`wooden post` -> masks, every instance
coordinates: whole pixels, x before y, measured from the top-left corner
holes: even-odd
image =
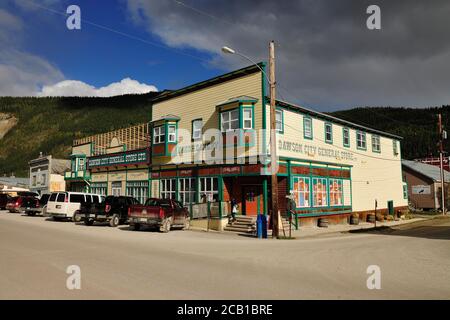
[[[441,200],[442,214],[444,215],[446,214],[445,197],[445,181],[444,177],[443,160],[443,135],[442,120],[442,116],[440,113],[438,116],[438,122],[439,140],[439,144],[440,164],[440,169],[441,189]]]
[[[272,212],[271,216],[272,218],[272,237],[278,237],[279,233],[278,206],[278,188],[277,173],[275,169],[277,167],[276,130],[276,109],[275,66],[275,56],[274,41],[271,41],[269,48],[269,66],[270,72],[269,76],[270,86],[270,143],[271,165],[271,190]]]

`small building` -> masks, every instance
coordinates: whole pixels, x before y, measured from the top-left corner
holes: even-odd
[[[30,161],[29,162],[29,175],[30,173],[29,184],[30,190],[38,193],[42,195],[56,191],[66,191],[66,185],[64,177],[65,172],[71,170],[70,161],[63,159],[56,159],[51,156],[43,156],[41,152],[39,157]]]
[[[413,161],[416,161],[431,165],[436,166],[440,168],[440,158],[438,157],[427,157],[425,158],[416,159]],[[450,171],[450,158],[448,157],[443,157],[443,168],[448,171]]]
[[[28,191],[30,190],[28,188],[29,184],[29,179],[27,178],[20,178],[13,176],[8,177],[4,176],[0,178],[0,193],[7,193],[13,196],[17,195],[17,192]]]
[[[441,208],[441,185],[440,168],[434,165],[428,164],[418,161],[402,160],[402,168],[404,181],[407,183],[407,189],[409,201],[412,206],[418,209],[436,210]],[[444,170],[445,192],[445,198],[447,201],[448,198],[450,178],[450,172]]]

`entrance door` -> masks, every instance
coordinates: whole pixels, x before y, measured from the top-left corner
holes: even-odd
[[[252,216],[257,215],[257,214],[262,212],[262,188],[259,186],[244,186],[243,189],[243,206],[244,204],[243,213],[246,215]]]

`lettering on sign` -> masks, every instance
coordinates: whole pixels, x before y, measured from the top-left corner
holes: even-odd
[[[313,157],[318,156],[332,158],[340,160],[357,161],[353,153],[348,151],[344,151],[330,148],[318,147],[313,145],[287,141],[280,139],[278,142],[278,149],[281,151],[295,152],[295,153],[307,155]]]
[[[111,156],[106,155],[102,157],[88,158],[88,164],[89,168],[101,166],[118,165],[124,164],[141,163],[146,163],[148,158],[146,150],[141,152],[137,152],[117,155]]]

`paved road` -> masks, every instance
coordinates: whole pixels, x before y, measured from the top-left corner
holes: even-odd
[[[413,299],[417,298],[434,299],[450,299],[450,219],[423,223],[392,232],[388,231],[375,233],[341,234],[314,239],[292,240],[259,240],[235,235],[189,231],[175,231],[165,234],[149,231],[134,232],[125,227],[114,229],[107,226],[86,226],[69,222],[54,222],[42,217],[29,217],[2,211],[0,215],[0,299],[213,299],[341,299],[348,298],[381,299]],[[81,290],[67,290],[66,285],[66,268],[70,265],[78,265],[81,269]],[[367,275],[366,270],[369,265],[378,265],[381,269],[381,290],[368,290],[366,286]]]

